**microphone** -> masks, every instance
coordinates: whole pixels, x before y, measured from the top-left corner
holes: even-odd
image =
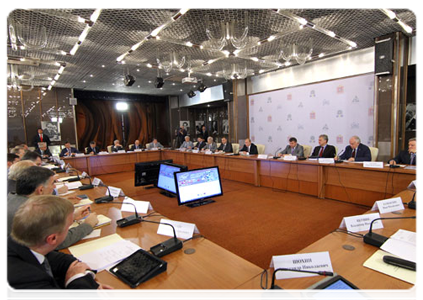
[[[345,152],[345,149],[344,149],[340,152],[341,153],[337,155],[338,159],[334,161],[336,162],[334,163],[343,163],[343,159],[342,161],[339,157]]]
[[[326,276],[333,276],[333,272],[323,271],[314,271],[298,270],[294,270],[286,268],[279,268],[274,271],[273,270],[272,283],[271,288],[267,290],[262,294],[261,295],[261,300],[278,300],[276,299],[283,300],[299,300],[293,296],[292,295],[275,284],[276,273],[280,271],[288,271],[304,273],[309,273],[321,275]]]
[[[107,187],[108,193],[110,195],[108,195],[101,197],[95,199],[95,203],[107,203],[113,201],[114,198],[111,194],[109,187],[103,183],[100,185]]]
[[[90,182],[89,184],[80,186],[79,189],[80,190],[85,190],[94,188],[94,186],[92,184],[91,177],[87,174],[85,172],[83,172],[87,175],[82,177],[84,178],[88,178]]]
[[[176,233],[174,226],[168,223],[163,223],[142,219],[143,222],[147,222],[151,223],[167,225],[172,227],[173,231],[174,237],[167,240],[163,242],[151,247],[150,250],[154,255],[158,257],[162,257],[166,255],[176,251],[183,248],[183,242],[177,238]]]
[[[382,246],[388,239],[389,238],[372,232],[372,227],[374,222],[378,220],[400,219],[416,219],[416,216],[412,216],[410,217],[402,217],[382,218],[377,218],[371,221],[369,232],[363,236],[363,239],[364,243],[372,245],[378,247]]]
[[[408,204],[408,208],[413,209],[415,210],[416,208],[415,196],[416,192],[414,192],[412,199]]]
[[[276,153],[283,148],[280,148],[282,147],[278,148],[275,152],[273,159],[278,159],[279,158],[276,154]]]
[[[140,223],[142,221],[142,217],[139,216],[137,212],[136,206],[132,203],[122,201],[124,202],[111,202],[114,203],[129,204],[133,206],[134,208],[135,214],[118,220],[116,222],[117,226],[123,228],[121,227],[126,227],[132,225]]]

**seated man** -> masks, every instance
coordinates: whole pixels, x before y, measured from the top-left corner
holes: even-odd
[[[358,136],[354,136],[350,138],[349,143],[350,145],[346,147],[344,153],[338,157],[342,160],[355,161],[371,161],[371,152],[369,147],[363,144],[361,144],[361,140]]]
[[[80,153],[76,148],[72,147],[69,141],[66,141],[65,144],[65,149],[64,147],[59,155],[61,157],[68,157],[75,156],[75,153]]]
[[[203,151],[209,150],[213,152],[215,152],[217,150],[217,146],[213,139],[213,137],[209,136],[207,139],[207,143],[202,150]]]
[[[49,150],[46,143],[39,143],[39,147],[33,151],[38,154],[43,158],[48,158],[52,156],[52,154]]]
[[[7,193],[16,193],[16,185],[17,179],[24,170],[32,166],[35,166],[35,163],[30,160],[23,160],[25,161],[20,161],[16,163],[11,166],[8,174]]]
[[[142,148],[142,147],[139,140],[135,140],[134,145],[130,145],[132,146],[130,147],[129,151],[133,151],[137,149],[141,150]]]
[[[8,242],[8,282],[13,289],[89,289],[110,288],[94,281],[95,275],[86,264],[79,261],[71,255],[54,251],[66,238],[69,227],[73,222],[73,204],[67,200],[56,196],[50,195],[46,196],[36,196],[29,199],[17,210]]]
[[[289,145],[286,146],[286,148],[278,153],[277,156],[282,157],[280,156],[290,155],[299,157],[303,157],[304,155],[304,151],[303,146],[299,145],[295,137],[291,137],[289,140]]]
[[[24,150],[26,149],[22,146],[17,146],[10,151],[12,152],[10,153],[15,154],[21,158],[24,156],[27,151],[30,151],[28,150]]]
[[[240,154],[246,155],[247,153],[251,155],[256,155],[258,154],[258,150],[256,145],[254,143],[253,144],[249,138],[247,138],[244,143],[244,145],[240,151],[239,150]]]
[[[229,141],[228,143],[227,139],[224,137],[223,136],[221,141],[222,141],[220,145],[217,149],[218,151],[222,151],[226,153],[232,153],[233,151],[232,145]]]
[[[160,149],[164,148],[162,144],[159,142],[158,141],[155,137],[152,142],[149,144],[148,149],[149,150],[156,149]]]
[[[5,166],[6,180],[8,179],[9,175],[10,168],[12,165],[20,160],[19,156],[18,156],[15,154],[10,153],[6,153],[5,159]]]
[[[93,155],[99,154],[100,150],[98,146],[96,146],[96,142],[95,141],[91,141],[89,146],[87,148],[86,154]]]
[[[193,149],[193,144],[191,140],[190,142],[190,136],[186,135],[188,136],[185,136],[185,139],[183,143],[181,144],[180,149],[185,149],[189,150]]]
[[[198,136],[196,145],[195,145],[194,149],[197,150],[201,150],[206,146],[206,142],[205,141],[202,137],[203,136]]]
[[[389,161],[389,164],[394,165],[399,164],[403,164],[416,165],[416,147],[417,143],[416,142],[416,138],[410,138],[408,142],[408,150],[406,150],[400,151],[398,155]]]
[[[29,160],[35,163],[35,165],[40,166],[41,166],[42,162],[42,157],[38,154],[36,152],[28,151],[21,159],[21,161]]]
[[[336,154],[336,150],[334,146],[326,144],[328,143],[328,136],[325,134],[321,134],[323,135],[320,135],[318,140],[319,146],[316,146],[313,151],[312,156],[315,157],[330,158],[334,158]]]
[[[119,140],[115,140],[114,143],[114,145],[112,147],[112,152],[117,152],[121,150],[124,150],[122,145],[121,145]]]
[[[51,195],[55,187],[55,175],[53,171],[42,167],[33,166],[24,170],[17,179],[16,186],[16,194],[8,194],[7,199],[7,222],[8,234],[10,234],[14,217],[19,207],[31,197],[38,195]],[[89,214],[88,206],[75,210],[73,220],[80,220],[88,215],[83,223],[76,227],[69,229],[69,232],[65,239],[59,244],[57,244],[57,249],[64,249],[75,243],[93,231],[93,227],[97,224],[98,221],[96,213]]]

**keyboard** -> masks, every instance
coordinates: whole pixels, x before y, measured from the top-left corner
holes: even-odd
[[[166,262],[144,250],[140,249],[110,269],[110,272],[127,284],[132,288],[136,287],[140,284],[154,277],[167,270],[167,262]]]

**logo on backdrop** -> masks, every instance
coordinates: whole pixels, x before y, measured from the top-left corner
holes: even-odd
[[[272,103],[272,98],[270,96],[267,100],[267,103]]]
[[[273,143],[273,141],[272,136],[269,136],[268,138],[268,142]]]
[[[316,114],[313,110],[310,114],[310,119],[316,119]]]
[[[315,136],[311,136],[309,142],[314,144],[315,142]]]
[[[326,124],[325,124],[322,129],[324,131],[328,131],[329,129],[328,125]]]
[[[304,126],[302,124],[298,124],[297,129],[300,130],[304,130]]]
[[[288,102],[289,101],[292,100],[292,94],[288,94],[287,97]]]
[[[251,117],[251,123],[255,123],[255,121],[254,117]]]
[[[359,123],[355,122],[354,121],[351,125],[351,129],[359,129]]]
[[[303,103],[301,101],[298,106],[298,107],[303,108]]]
[[[278,111],[280,109],[282,109],[282,107],[283,106],[279,105],[277,107]]]
[[[254,104],[254,99],[251,99],[250,102],[250,106],[253,106]]]
[[[277,131],[282,131],[282,128],[280,124],[277,129]]]
[[[267,122],[272,122],[272,117],[270,114],[267,119],[269,121]]]
[[[366,144],[370,145],[373,145],[374,143],[374,137],[373,136],[369,136],[368,139],[368,143]]]
[[[352,103],[359,103],[360,102],[358,97],[356,96],[355,96],[352,101]]]
[[[337,145],[338,144],[343,144],[343,136],[342,135],[338,135],[336,138]]]
[[[316,97],[315,90],[311,90],[310,93],[309,97]]]
[[[330,101],[326,99],[324,99],[323,102],[323,106],[328,105],[330,105]]]
[[[368,116],[373,116],[374,114],[374,107],[370,107],[368,110]]]
[[[264,130],[262,126],[259,126],[259,131],[263,131]]]
[[[344,93],[344,86],[341,85],[337,87],[337,94],[341,94]]]
[[[260,107],[259,112],[263,112],[263,109],[264,108]]]
[[[288,114],[287,119],[287,121],[292,121],[292,115],[290,114]]]
[[[343,111],[342,110],[338,110],[337,113],[336,117],[339,118],[337,117],[342,118],[343,118]]]

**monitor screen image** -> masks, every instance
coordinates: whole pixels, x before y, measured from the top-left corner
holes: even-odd
[[[171,159],[169,160],[153,161],[138,163],[135,164],[135,186],[155,185],[156,186],[157,184],[160,166],[163,163],[171,163],[174,161]]]
[[[187,167],[185,166],[176,165],[176,164],[165,163],[160,165],[159,173],[158,178],[157,187],[163,190],[171,193],[176,194],[176,190],[174,177],[174,173],[187,170]]]
[[[213,167],[192,170],[183,172],[174,173],[176,185],[179,205],[186,205],[195,202],[202,201],[205,199],[223,195],[220,178],[219,170],[217,166]],[[206,201],[208,204],[214,201]]]

